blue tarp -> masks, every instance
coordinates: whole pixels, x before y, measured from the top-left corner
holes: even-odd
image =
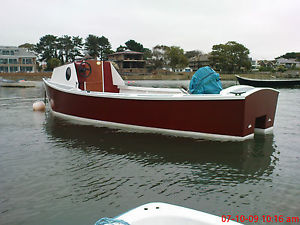
[[[189,85],[189,92],[192,94],[219,94],[222,89],[222,85],[221,83],[219,74],[214,71],[213,69],[208,66],[200,68],[195,72],[195,73],[192,78]]]

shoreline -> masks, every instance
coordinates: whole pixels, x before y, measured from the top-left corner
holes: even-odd
[[[122,75],[123,80],[190,80],[192,77],[194,73],[190,71],[190,73],[169,74],[141,75]],[[284,72],[286,73],[257,73],[235,74],[220,74],[221,81],[224,80],[236,80],[235,75],[238,75],[242,77],[245,77],[257,79],[262,79],[291,78],[299,78],[299,72],[292,75],[292,73]],[[52,74],[52,72],[39,72],[35,73],[0,73],[0,77],[4,78],[5,79],[15,80],[24,79],[30,81],[41,81],[43,77],[44,78],[50,78]]]
[[[0,77],[4,78],[2,79],[14,80],[18,80],[23,79],[29,81],[42,81],[42,78],[50,78],[52,74],[52,72],[38,72],[34,73],[0,73]]]

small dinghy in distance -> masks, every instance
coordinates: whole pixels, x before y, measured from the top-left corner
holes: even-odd
[[[263,87],[282,88],[286,88],[298,86],[300,87],[300,79],[272,79],[268,80],[260,79],[256,79],[241,77],[237,75],[236,74],[237,81],[238,79],[239,84],[244,85],[249,85],[255,87]]]
[[[3,87],[12,87],[21,88],[34,87],[37,85],[34,82],[30,81],[23,80],[23,79],[15,81],[16,80],[11,80],[0,78],[0,86]]]
[[[242,224],[231,220],[224,221],[224,218],[213,215],[199,211],[179,206],[169,204],[165,203],[149,203],[131,210],[117,217],[112,219],[108,218],[103,218],[97,221],[94,225],[186,225],[184,224],[193,225],[218,225],[222,224],[235,225],[240,225]]]
[[[50,107],[55,115],[110,127],[147,132],[152,132],[178,136],[218,140],[231,140],[242,141],[253,137],[256,131],[265,133],[272,131],[275,117],[278,95],[279,91],[269,88],[260,88],[238,85],[227,88],[223,90],[219,83],[219,75],[211,69],[200,69],[202,73],[195,73],[190,85],[195,93],[189,93],[180,88],[157,88],[128,86],[110,62],[94,60],[81,60],[58,67],[54,69],[51,79],[43,79]]]

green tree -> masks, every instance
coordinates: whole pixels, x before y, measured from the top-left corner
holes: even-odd
[[[143,54],[144,59],[150,58],[152,55],[152,53],[150,49],[146,48],[144,48],[142,44],[139,43],[134,40],[130,40],[125,43],[125,46],[120,45],[117,49],[117,52],[121,52],[127,50],[135,51],[138,52],[142,52]]]
[[[297,59],[297,61],[300,61],[300,52],[289,52],[285,54],[276,58],[276,59],[280,58],[291,59]]]
[[[116,52],[123,52],[128,49],[126,48],[128,47],[120,45],[116,50]]]
[[[58,53],[58,57],[60,60],[63,65],[65,62],[69,62],[70,58],[70,53],[73,47],[72,37],[67,35],[65,35],[63,36],[58,38],[57,41]]]
[[[184,50],[181,48],[177,46],[166,47],[166,58],[168,59],[168,63],[170,67],[171,67],[173,71],[176,69],[181,69],[187,66],[188,64],[188,60],[186,56],[184,54]]]
[[[149,49],[148,48],[144,48],[143,51],[143,57],[144,59],[148,59],[152,57],[152,51]]]
[[[130,40],[125,43],[125,44],[127,48],[128,49],[132,51],[143,52],[144,48],[143,45],[133,40]]]
[[[153,69],[161,69],[167,65],[167,61],[166,56],[167,58],[166,51],[168,48],[167,46],[161,45],[156,45],[152,50],[151,64]]]
[[[102,36],[100,37],[99,38],[100,54],[100,58],[102,59],[106,59],[108,54],[114,53],[113,52],[111,48],[111,45],[109,41],[106,37]]]
[[[56,67],[60,66],[61,65],[61,61],[57,58],[51,58],[47,60],[47,65],[46,69],[47,71],[51,71]]]
[[[90,34],[86,39],[85,42],[85,51],[86,49],[88,53],[91,57],[95,58],[99,57],[100,53],[99,38],[99,37]]]
[[[42,37],[41,37],[39,41],[35,46],[34,49],[37,54],[38,54],[40,62],[41,61],[45,61],[46,63],[49,59],[54,58],[58,58],[58,37],[53,35],[46,35]]]
[[[202,52],[198,50],[191,50],[193,51],[189,51],[185,52],[185,56],[189,59],[195,57],[195,56],[199,56],[203,55],[203,52]]]
[[[25,48],[29,50],[30,51],[34,51],[35,45],[33,44],[28,43],[24,43],[24,44],[17,46],[20,48]]]
[[[275,69],[279,72],[283,72],[287,71],[287,70],[284,65],[280,65]]]
[[[83,57],[82,51],[83,45],[83,41],[81,37],[77,36],[73,36],[72,39],[73,44],[72,48],[69,53],[69,57],[70,61],[74,61],[77,56],[81,57],[82,55]]]
[[[74,61],[77,55],[78,56],[82,56],[81,50],[83,45],[82,40],[83,39],[78,36],[71,36],[65,35],[57,39],[57,44],[59,52],[59,58],[62,64],[63,64],[66,62]]]
[[[90,34],[86,39],[85,44],[85,48],[90,56],[96,58],[100,56],[101,59],[106,58],[108,54],[114,53],[113,52],[111,49],[111,45],[109,41],[106,37],[102,36],[100,37],[93,35]]]
[[[224,71],[232,73],[233,72],[237,72],[246,71],[250,69],[251,67],[251,62],[248,56],[249,54],[249,50],[243,45],[233,41],[230,41],[225,44],[214,45],[212,49],[213,50],[211,54],[210,60],[212,61],[212,65],[218,70]]]
[[[34,51],[38,54],[39,58],[39,61],[53,64],[53,59],[58,59],[60,60],[60,64],[64,64],[66,62],[74,61],[75,57],[78,56],[82,56],[81,50],[83,45],[82,42],[82,38],[78,37],[73,37],[66,35],[61,36],[63,37],[59,37],[52,35],[46,35],[42,37],[41,37],[39,42],[34,46]],[[47,65],[47,69],[51,69],[53,65]]]

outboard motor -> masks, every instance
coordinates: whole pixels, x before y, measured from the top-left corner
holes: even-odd
[[[214,71],[213,69],[208,66],[200,68],[195,72],[195,73],[192,78],[189,85],[189,92],[192,94],[219,94],[222,89],[222,85],[221,83],[219,74]]]

